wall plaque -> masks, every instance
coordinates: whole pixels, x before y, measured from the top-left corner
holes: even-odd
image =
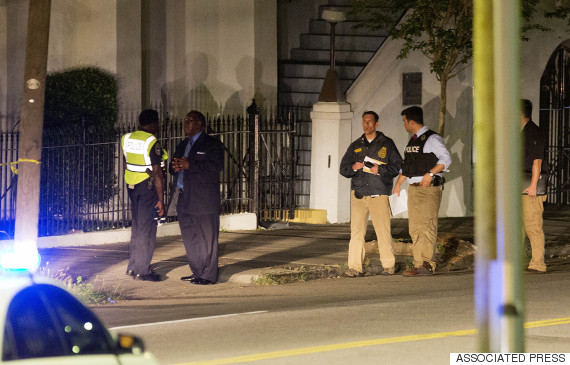
[[[403,73],[402,92],[402,103],[405,107],[405,105],[422,105],[422,72],[415,72],[413,73]]]

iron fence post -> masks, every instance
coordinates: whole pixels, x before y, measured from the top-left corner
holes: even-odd
[[[259,156],[259,136],[260,132],[259,123],[259,111],[254,98],[252,104],[246,109],[249,116],[249,193],[251,201],[250,212],[256,213],[258,222],[260,221],[259,210],[259,169],[260,165]]]
[[[296,154],[295,145],[296,123],[296,114],[293,110],[289,110],[288,115],[288,121],[290,144],[290,158],[291,164],[290,168],[289,193],[289,219],[292,220],[294,219],[296,204],[295,191],[296,177],[295,179],[296,171]]]

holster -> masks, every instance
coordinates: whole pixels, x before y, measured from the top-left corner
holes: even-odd
[[[149,175],[149,178],[147,184],[148,184],[147,187],[149,190],[153,189],[153,172],[149,169],[147,168],[145,172]]]
[[[441,176],[437,175],[436,174],[433,178],[433,186],[437,186],[444,185],[445,181],[445,178]]]

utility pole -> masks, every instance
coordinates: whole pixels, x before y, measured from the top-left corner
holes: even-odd
[[[476,243],[478,247],[475,277],[475,296],[476,318],[479,329],[479,352],[524,352],[524,306],[522,280],[521,191],[512,187],[520,187],[521,156],[519,75],[520,63],[520,0],[474,0],[474,88],[475,176],[475,221]]]
[[[14,242],[14,252],[37,252],[38,222],[39,212],[40,166],[42,147],[43,123],[49,32],[51,0],[30,0],[28,18],[26,50],[25,72],[24,76],[25,82],[21,112],[19,151],[19,165],[17,191],[16,214]]]

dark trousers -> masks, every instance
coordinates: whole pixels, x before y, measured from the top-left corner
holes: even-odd
[[[131,203],[132,225],[131,240],[129,246],[129,261],[127,270],[133,270],[135,274],[146,275],[151,273],[150,265],[152,258],[155,246],[157,227],[154,217],[156,211],[155,206],[158,200],[155,190],[148,188],[148,183],[146,180],[136,185],[135,184],[134,189],[127,188]]]
[[[193,274],[201,278],[216,282],[218,278],[218,247],[219,225],[219,214],[197,215],[191,213],[189,208],[180,203],[183,201],[179,199],[177,209],[178,219],[183,241],[185,247],[188,263]]]

